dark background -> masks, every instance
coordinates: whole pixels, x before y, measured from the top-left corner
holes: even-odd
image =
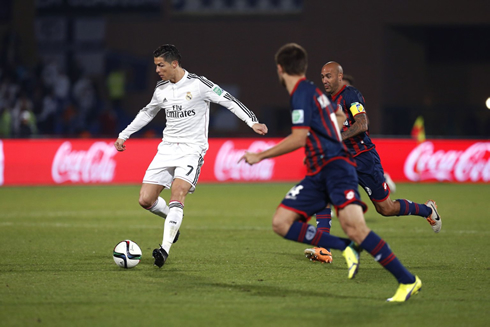
[[[115,136],[150,99],[157,79],[154,69],[152,51],[161,44],[172,43],[178,47],[183,57],[183,67],[189,71],[206,77],[228,90],[255,112],[261,121],[269,124],[270,136],[284,136],[290,131],[288,94],[278,83],[273,55],[284,43],[295,42],[305,47],[309,55],[308,77],[321,87],[320,70],[324,63],[333,59],[342,64],[345,73],[355,76],[355,86],[364,94],[372,135],[387,136],[409,135],[415,120],[420,114],[424,117],[426,133],[430,137],[488,138],[490,134],[490,111],[484,104],[490,93],[490,0],[459,1],[453,0],[441,1],[429,0],[395,1],[391,0],[365,1],[266,0],[262,1],[205,0],[185,1],[140,1],[140,6],[107,5],[108,1],[86,1],[90,6],[72,5],[78,1],[53,0],[0,0],[0,37],[16,35],[16,42],[2,42],[2,56],[14,43],[18,56],[17,62],[31,72],[31,84],[37,84],[36,67],[53,58],[68,72],[75,67],[91,78],[97,90],[98,104],[86,129],[46,133],[64,135]],[[210,136],[253,136],[244,123],[237,122],[220,108],[212,107]],[[119,102],[110,102],[106,84],[107,75],[114,69],[123,69],[126,74],[125,95]],[[101,113],[111,109],[117,122],[113,128],[105,129],[96,126]],[[159,115],[146,130],[147,135],[160,134],[164,124],[163,115]],[[30,95],[33,91],[31,85],[25,87]],[[201,9],[192,11],[197,2]]]

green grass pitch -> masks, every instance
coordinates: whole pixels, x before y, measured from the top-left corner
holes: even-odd
[[[399,184],[393,198],[406,198],[416,202],[436,199],[443,222],[442,232],[436,235],[425,220],[419,217],[381,217],[371,205],[365,216],[369,226],[387,241],[400,260],[423,281],[422,291],[407,302],[399,305],[385,302],[397,289],[397,281],[367,254],[362,252],[360,270],[355,280],[348,280],[346,265],[339,251],[333,253],[334,262],[330,265],[310,262],[302,255],[306,245],[284,240],[271,231],[271,218],[275,209],[292,184],[199,184],[196,193],[187,197],[180,240],[172,247],[168,261],[162,269],[154,267],[151,252],[162,240],[163,220],[141,209],[137,202],[139,186],[68,186],[58,187],[0,188],[0,326],[432,326],[490,326],[490,241],[490,184]],[[143,250],[142,262],[135,268],[126,270],[116,266],[112,258],[113,247],[123,239],[133,239]],[[344,236],[335,217],[331,233]],[[169,191],[161,193],[168,201]]]

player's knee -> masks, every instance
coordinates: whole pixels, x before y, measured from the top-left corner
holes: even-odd
[[[285,226],[287,225],[283,220],[276,218],[274,218],[272,222],[272,228],[275,233],[279,235],[284,237],[287,233],[288,230],[290,226]]]
[[[278,234],[282,236],[280,232],[281,230],[281,224],[275,220],[273,220],[272,223],[272,228],[275,233]]]
[[[140,195],[138,202],[139,202],[139,205],[145,209],[149,209],[153,204],[154,201],[151,201],[153,200],[143,195]]]

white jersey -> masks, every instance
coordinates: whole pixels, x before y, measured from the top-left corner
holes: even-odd
[[[163,132],[163,141],[174,143],[185,143],[198,144],[207,150],[208,145],[209,106],[211,102],[221,105],[227,108],[250,127],[259,122],[253,112],[230,94],[206,78],[185,71],[183,78],[176,83],[165,81],[158,82],[150,103],[140,111],[132,122],[119,134],[119,138],[126,140],[133,134],[148,124],[157,114],[163,108],[166,116],[166,126]]]

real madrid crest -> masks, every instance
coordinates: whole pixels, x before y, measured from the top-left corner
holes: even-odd
[[[192,99],[192,95],[191,92],[187,92],[186,97],[185,96],[186,100],[190,101]]]

